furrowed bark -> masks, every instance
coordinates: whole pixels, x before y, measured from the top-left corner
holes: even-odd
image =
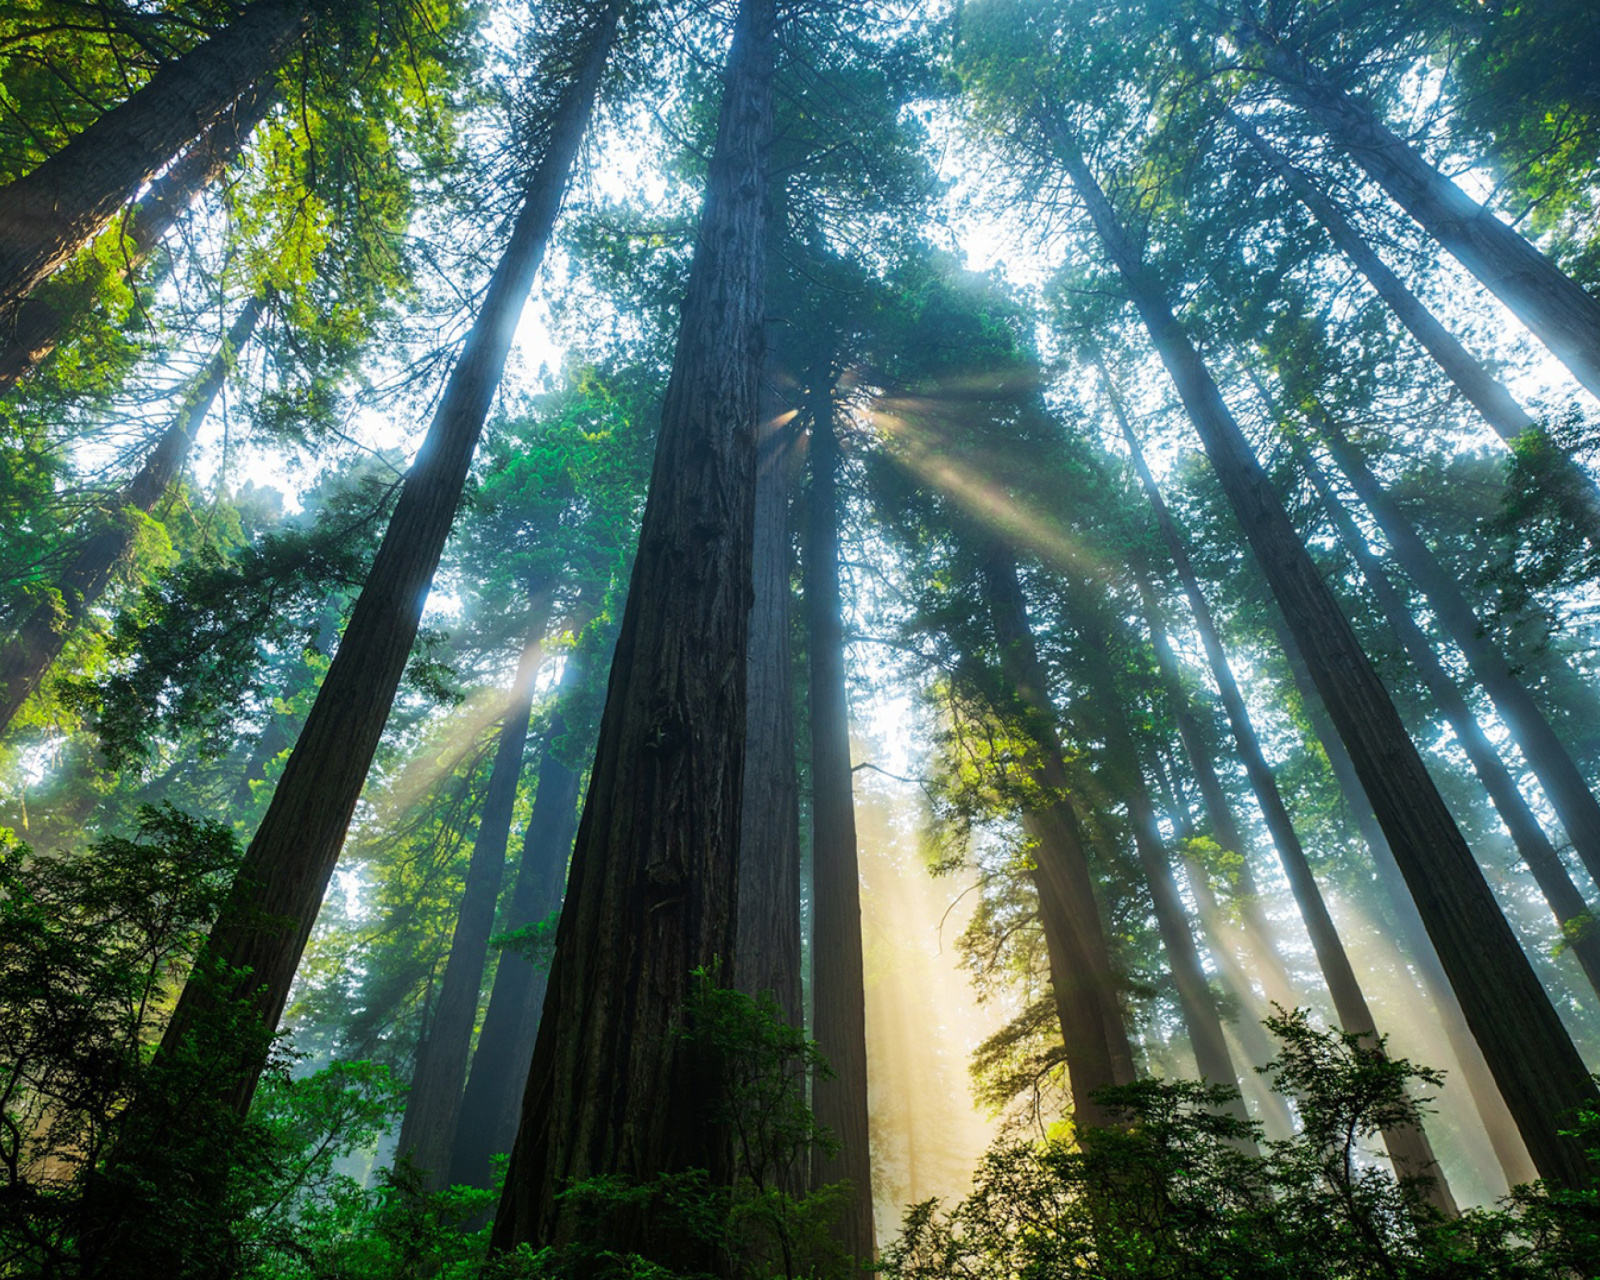
[[[31,172],[0,189],[0,332],[8,331],[24,298],[44,279],[101,230],[185,146],[217,124],[244,93],[270,79],[307,30],[311,11],[305,0],[255,0],[231,24],[194,49],[163,68],[123,103],[112,109]]]
[[[1600,1104],[1600,1095],[1503,915],[1374,669],[1303,544],[1204,364],[1173,314],[1163,286],[1150,274],[1065,129],[1055,130],[1057,150],[1175,385],[1340,733],[1473,1030],[1541,1175],[1560,1186],[1586,1187],[1596,1172],[1581,1142],[1561,1135],[1575,1110]]]
[[[1263,66],[1302,110],[1441,245],[1520,319],[1595,397],[1600,398],[1600,303],[1508,225],[1472,199],[1380,120],[1369,103],[1344,91],[1330,76],[1247,19],[1236,27],[1243,43],[1260,51]]]
[[[818,1121],[832,1132],[840,1146],[833,1158],[813,1155],[812,1186],[819,1187],[848,1180],[850,1188],[835,1230],[837,1240],[853,1256],[869,1260],[875,1251],[868,1113],[868,1074],[858,852],[853,799],[839,565],[837,472],[839,464],[831,378],[818,376],[809,395],[811,485],[805,567],[805,604],[809,632],[813,802],[813,891],[812,986],[814,1039],[834,1072],[834,1079],[813,1082],[813,1108]]]
[[[182,471],[197,434],[239,354],[252,335],[264,311],[265,301],[254,297],[245,304],[220,347],[186,393],[174,419],[140,469],[117,497],[116,510],[102,529],[90,535],[55,585],[60,600],[43,603],[25,616],[0,656],[0,733],[4,732],[25,702],[37,688],[84,618],[103,596],[134,545],[138,526],[126,512],[150,513],[159,504]]]
[[[494,761],[465,878],[455,930],[427,1033],[417,1049],[416,1063],[396,1149],[397,1158],[410,1158],[432,1190],[443,1190],[456,1131],[496,907],[504,875],[505,859],[533,701],[533,684],[542,652],[549,609],[547,603],[534,605],[538,615],[519,660],[497,742]]]
[[[698,969],[725,985],[736,962],[737,875],[745,717],[745,669],[765,294],[766,168],[771,131],[777,17],[774,0],[743,0],[737,17],[704,206],[660,428],[654,472],[560,925],[544,1013],[492,1242],[499,1249],[560,1244],[574,1228],[571,1205],[556,1199],[571,1179],[599,1175],[646,1181],[663,1172],[703,1169],[716,1185],[730,1179],[732,1155],[726,1129],[706,1112],[720,1097],[720,1072],[709,1056],[681,1034]],[[607,1244],[624,1251],[645,1243],[645,1213],[619,1210],[606,1229]],[[686,1265],[713,1268],[704,1244],[654,1233],[651,1257],[680,1256]]]
[[[516,326],[552,230],[614,39],[623,0],[615,0],[599,11],[575,73],[560,97],[544,152],[529,178],[521,210],[421,448],[404,482],[391,520],[327,675],[201,958],[202,966],[224,965],[240,977],[234,989],[222,993],[185,986],[162,1043],[176,1047],[218,996],[250,1000],[265,1025],[275,1027],[331,876],[414,641],[424,603],[462,494],[468,468],[501,376]],[[249,1106],[259,1069],[217,1084],[241,1112]]]

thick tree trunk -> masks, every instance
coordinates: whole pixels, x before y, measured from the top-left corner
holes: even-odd
[[[1600,398],[1600,302],[1565,274],[1516,231],[1472,199],[1380,120],[1369,103],[1344,91],[1331,77],[1248,19],[1236,28],[1245,43],[1260,50],[1265,71],[1283,85],[1288,96],[1381,187],[1537,336],[1592,394]]]
[[[45,278],[99,232],[182,148],[219,123],[245,92],[269,80],[306,30],[311,10],[305,0],[254,0],[229,26],[162,69],[126,101],[112,109],[31,172],[0,189],[0,332],[9,332],[22,300]]]
[[[839,453],[833,417],[832,380],[826,371],[816,374],[808,397],[811,477],[805,568],[805,603],[809,637],[813,839],[812,992],[814,1037],[835,1078],[812,1083],[815,1117],[838,1139],[839,1151],[831,1158],[813,1156],[812,1183],[815,1188],[847,1180],[851,1186],[835,1231],[840,1244],[852,1255],[867,1261],[875,1251],[868,1115],[868,1074],[858,852],[853,797],[839,563],[837,478]]]
[[[466,875],[455,929],[427,1034],[417,1047],[416,1063],[396,1149],[397,1158],[410,1158],[434,1191],[444,1189],[465,1082],[495,913],[503,879],[507,848],[533,702],[533,684],[542,652],[548,609],[543,609],[532,627],[517,668],[498,738],[493,766]]]
[[[487,1188],[492,1185],[492,1157],[509,1152],[515,1138],[523,1091],[536,1040],[546,988],[547,970],[510,950],[501,954],[459,1110],[448,1182]],[[508,914],[511,928],[522,928],[546,920],[561,904],[577,821],[581,771],[563,758],[561,744],[569,729],[561,709],[575,696],[586,678],[586,662],[576,649],[567,658],[558,692],[559,702],[540,744],[536,791]]]
[[[1343,544],[1355,561],[1387,621],[1453,731],[1564,932],[1591,985],[1600,993],[1600,933],[1593,928],[1594,915],[1578,890],[1509,771],[1437,655],[1410,608],[1315,460],[1303,449],[1297,449],[1298,459],[1319,495]]]
[[[141,467],[120,494],[102,529],[90,535],[55,585],[60,600],[43,603],[26,615],[0,655],[0,733],[4,732],[92,608],[104,594],[134,544],[138,525],[125,514],[132,511],[146,514],[154,510],[181,473],[196,436],[240,352],[250,338],[264,309],[264,301],[255,297],[245,304],[219,349],[186,392],[175,417]]]
[[[1426,999],[1437,1015],[1509,1186],[1529,1182],[1538,1176],[1497,1084],[1470,1029],[1416,905],[1347,752],[1334,727],[1297,646],[1280,614],[1273,616],[1273,629],[1317,741],[1321,746],[1348,812],[1371,855],[1381,890],[1393,910],[1403,950],[1409,952]]]
[[[1175,385],[1343,739],[1468,1019],[1541,1175],[1560,1186],[1586,1186],[1596,1171],[1580,1141],[1560,1134],[1574,1109],[1600,1103],[1600,1094],[1521,949],[1365,652],[1308,553],[1209,373],[1170,309],[1164,289],[1148,271],[1070,138],[1057,132],[1060,155]]]
[[[1147,465],[1126,412],[1102,366],[1102,374],[1137,473],[1185,591],[1244,764],[1329,989],[1340,1024],[1346,1031],[1376,1039],[1376,1024],[1279,789],[1275,775],[1265,756],[1182,536]],[[1397,1172],[1404,1177],[1426,1177],[1426,1196],[1441,1213],[1453,1215],[1458,1211],[1444,1174],[1433,1155],[1430,1142],[1420,1127],[1400,1126],[1384,1132],[1385,1143]]]
[[[495,1248],[557,1244],[573,1230],[572,1207],[557,1198],[572,1179],[601,1175],[648,1180],[663,1172],[704,1169],[715,1184],[730,1178],[732,1157],[726,1129],[706,1113],[721,1097],[717,1065],[682,1034],[697,969],[726,984],[736,961],[737,880],[745,716],[745,671],[764,308],[766,158],[771,136],[776,16],[775,0],[743,0],[736,21],[708,187],[662,418],[654,472],[555,951],[547,998],[506,1184],[492,1237]],[[620,1208],[605,1238],[619,1252],[641,1245],[648,1224]],[[681,1254],[686,1265],[711,1266],[702,1243],[661,1239],[651,1238],[652,1256]]]
[[[573,79],[565,89],[507,245],[412,468],[406,478],[385,535],[323,684],[203,954],[202,966],[223,965],[240,976],[234,995],[251,1000],[267,1027],[276,1026],[339,853],[414,641],[428,590],[457,510],[472,456],[497,388],[518,321],[549,238],[615,36],[622,0],[615,0],[600,11]],[[220,994],[187,985],[174,1012],[162,1044],[176,1047]],[[217,1083],[241,1111],[248,1107],[259,1072]]]
[[[795,472],[795,417],[764,382],[757,464],[753,572],[754,601],[750,616],[747,664],[747,727],[740,846],[738,945],[734,985],[748,994],[770,993],[792,1026],[804,1027],[801,974],[799,787],[797,772],[790,639],[791,554],[789,504]]]
[[[264,78],[243,93],[202,138],[153,183],[130,212],[119,253],[125,279],[144,263],[202,192],[211,187],[241,153],[248,138],[267,113],[277,94],[271,79]],[[20,304],[9,332],[0,332],[0,395],[8,391],[40,365],[70,329],[76,316],[75,308],[35,295]]]
[[[1593,877],[1600,883],[1600,803],[1543,712],[1516,676],[1504,654],[1481,623],[1452,574],[1441,564],[1367,465],[1361,454],[1338,425],[1315,413],[1313,424],[1323,436],[1338,466],[1376,520],[1401,566],[1422,592],[1445,634],[1460,648],[1470,668],[1514,738],[1563,825],[1575,851]]]
[[[1085,840],[1070,801],[1069,783],[1054,710],[1030,625],[1013,552],[997,541],[984,559],[983,579],[1003,677],[1022,712],[1027,734],[1035,746],[1031,778],[1044,802],[1022,814],[1022,825],[1033,846],[1033,871],[1056,1008],[1061,1024],[1077,1126],[1081,1129],[1105,1124],[1108,1118],[1094,1096],[1098,1090],[1134,1079],[1132,1055],[1118,996],[1118,984],[1093,887]]]

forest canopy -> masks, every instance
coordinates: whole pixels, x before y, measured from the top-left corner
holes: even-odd
[[[0,14],[0,1274],[38,1280],[889,1278],[1560,1278],[1600,1274],[1600,9],[1573,0],[25,0]]]

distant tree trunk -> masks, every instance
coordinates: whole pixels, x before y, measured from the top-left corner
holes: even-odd
[[[127,100],[106,113],[33,171],[0,189],[0,331],[8,334],[22,300],[45,278],[87,242],[189,143],[217,124],[245,92],[269,80],[307,30],[311,7],[303,0],[254,0],[223,30],[160,70]]]
[[[1522,950],[1359,641],[1302,543],[1218,388],[1170,309],[1163,286],[1150,274],[1065,129],[1056,129],[1059,153],[1169,372],[1351,756],[1471,1026],[1541,1174],[1556,1185],[1585,1187],[1596,1172],[1581,1142],[1560,1133],[1574,1109],[1600,1104],[1600,1095]]]
[[[754,601],[750,616],[747,667],[747,730],[740,843],[739,914],[735,986],[751,995],[770,993],[792,1026],[804,1027],[801,975],[799,783],[797,773],[790,640],[791,555],[789,501],[794,479],[795,418],[764,382],[757,463],[753,573]]]
[[[234,994],[252,1001],[266,1027],[275,1027],[328,884],[414,641],[424,603],[459,503],[473,453],[498,385],[516,327],[555,220],[614,39],[623,0],[614,0],[598,14],[573,77],[563,93],[504,253],[490,280],[481,309],[441,397],[432,424],[404,483],[385,535],[323,684],[200,960],[203,968],[221,964],[242,975]],[[164,1048],[176,1048],[221,994],[188,984],[163,1036]],[[218,1083],[219,1090],[243,1113],[253,1093],[260,1069]]]
[[[1272,625],[1316,739],[1322,747],[1335,781],[1358,831],[1368,847],[1383,892],[1394,912],[1403,950],[1409,952],[1427,1001],[1437,1014],[1508,1185],[1515,1186],[1538,1177],[1517,1128],[1452,989],[1424,923],[1350,759],[1331,722],[1302,656],[1282,617],[1274,613]]]
[[[181,473],[196,436],[244,345],[248,342],[265,308],[260,297],[247,301],[218,350],[185,393],[176,416],[136,474],[118,496],[103,528],[89,535],[54,587],[60,599],[45,601],[23,618],[10,642],[0,652],[0,733],[4,732],[93,607],[99,602],[135,543],[138,525],[125,514],[131,511],[147,514],[156,508]]]
[[[515,1138],[523,1090],[532,1057],[546,990],[547,971],[516,952],[502,952],[459,1109],[448,1182],[490,1188],[493,1156],[509,1152]],[[544,921],[560,906],[576,827],[581,771],[564,760],[561,744],[569,730],[563,711],[587,678],[583,653],[576,649],[568,655],[558,691],[558,701],[540,745],[536,791],[508,914],[511,928],[523,928]]]
[[[839,1152],[831,1158],[813,1156],[812,1183],[815,1188],[847,1180],[851,1186],[835,1231],[840,1244],[856,1258],[871,1259],[875,1250],[868,1114],[868,1074],[858,851],[853,798],[839,562],[837,476],[840,454],[835,433],[832,376],[826,371],[815,374],[808,398],[811,473],[805,567],[805,603],[809,632],[813,839],[812,992],[814,1037],[835,1075],[813,1083],[813,1106],[817,1119],[839,1140]]]
[[[1337,464],[1379,525],[1405,572],[1420,589],[1446,635],[1461,649],[1469,666],[1522,751],[1589,873],[1600,883],[1600,804],[1550,723],[1514,673],[1506,657],[1484,627],[1450,571],[1433,554],[1339,426],[1313,410],[1313,425],[1326,441]]]
[[[702,1169],[718,1184],[732,1176],[727,1130],[706,1113],[720,1096],[720,1073],[707,1054],[681,1035],[697,968],[728,984],[736,961],[737,882],[745,718],[745,667],[765,298],[766,158],[770,143],[777,18],[774,0],[743,0],[736,20],[707,191],[660,427],[656,462],[556,945],[548,995],[492,1244],[498,1249],[559,1243],[573,1227],[571,1203],[556,1199],[572,1179],[600,1175],[646,1180],[662,1172]],[[620,1208],[604,1237],[619,1252],[641,1245],[647,1224]],[[704,1244],[655,1235],[652,1257],[682,1255],[686,1266],[711,1267]]]
[[[506,854],[533,701],[533,689],[549,613],[548,603],[535,603],[536,618],[521,655],[498,736],[494,761],[465,878],[451,945],[426,1036],[417,1046],[416,1063],[396,1149],[397,1158],[410,1157],[432,1190],[444,1189],[459,1115],[494,918],[503,878]]]
[[[1093,1095],[1107,1086],[1131,1082],[1134,1077],[1132,1054],[1117,992],[1117,980],[1094,891],[1084,837],[1068,793],[1069,782],[1053,707],[1032,632],[1012,550],[996,540],[985,557],[983,569],[985,592],[1004,679],[1024,713],[1027,732],[1036,748],[1031,777],[1044,802],[1022,813],[1022,825],[1033,846],[1033,872],[1055,1003],[1064,1040],[1076,1126],[1086,1128],[1106,1124],[1108,1117]]]
[[[282,752],[293,746],[300,718],[296,712],[284,711],[271,717],[252,750],[231,797],[231,807],[236,813],[249,807],[253,797],[253,785],[265,780],[267,770]],[[332,653],[337,639],[338,609],[331,600],[320,613],[316,638],[308,648],[325,657]],[[311,687],[317,676],[315,669],[301,660],[277,695],[278,702],[287,704]]]
[[[211,187],[241,153],[252,131],[263,120],[276,96],[275,85],[266,77],[246,90],[207,133],[150,186],[129,213],[121,246],[122,278],[127,278],[144,263],[202,192]],[[75,309],[35,295],[21,303],[8,333],[0,329],[0,395],[10,390],[49,356],[72,326]]]
[[[1558,921],[1568,944],[1596,992],[1600,994],[1600,932],[1594,928],[1595,914],[1584,900],[1517,785],[1413,615],[1410,608],[1316,462],[1304,448],[1296,448],[1298,460],[1318,492],[1340,538],[1361,571],[1382,612],[1453,731]]]
[[[1446,250],[1509,308],[1596,397],[1600,397],[1600,303],[1513,229],[1464,193],[1379,119],[1369,103],[1344,91],[1333,78],[1247,18],[1235,27],[1244,44],[1260,50],[1265,70],[1308,115]]]

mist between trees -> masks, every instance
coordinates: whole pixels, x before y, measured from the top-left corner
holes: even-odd
[[[1600,1272],[1600,267],[1600,21],[1586,0],[1201,1],[666,0],[33,0],[0,16],[0,1275],[35,1278],[702,1277],[1579,1277]]]

